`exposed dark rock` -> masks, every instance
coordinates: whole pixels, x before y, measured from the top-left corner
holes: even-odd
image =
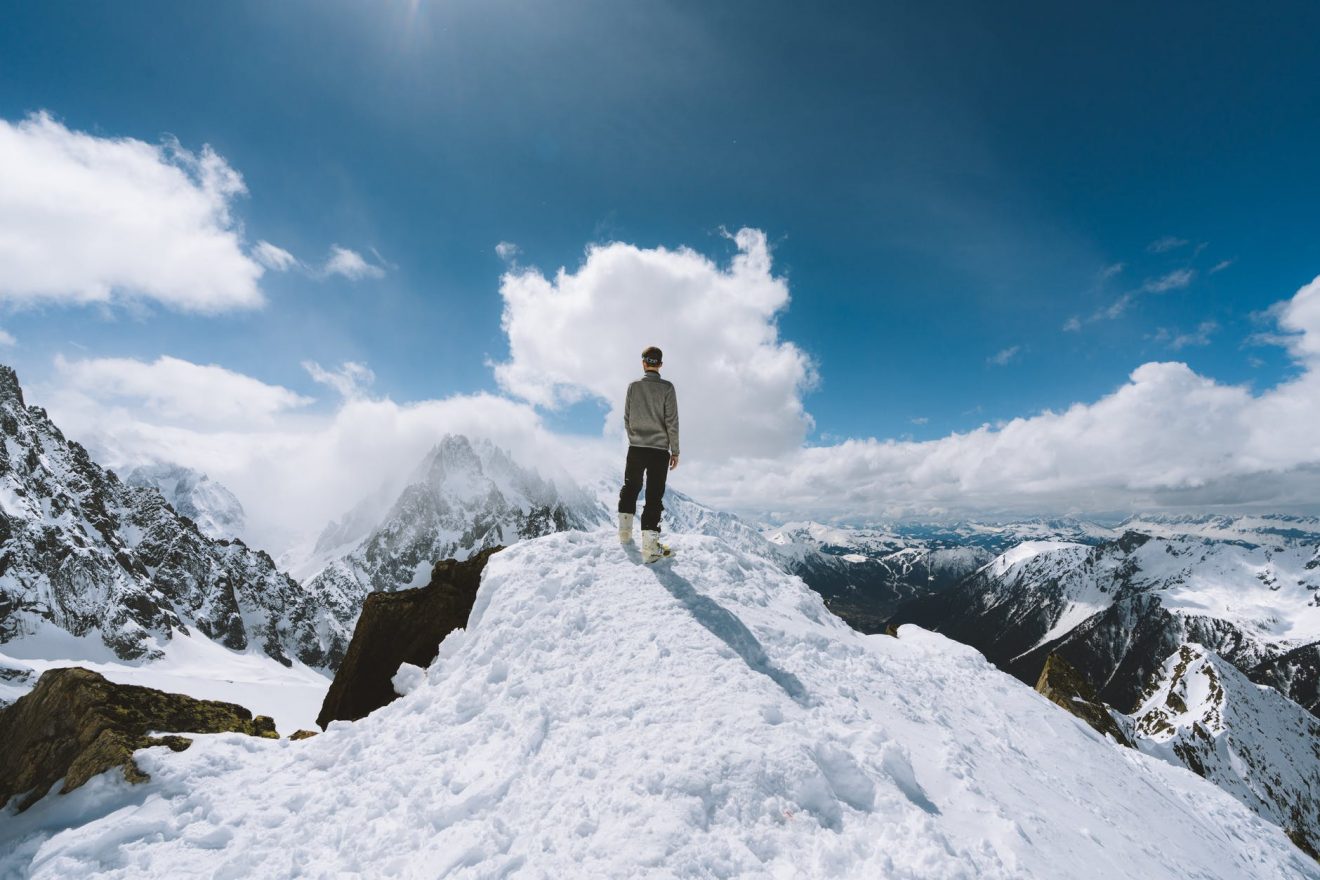
[[[1052,654],[1047,658],[1035,687],[1037,691],[1053,702],[1084,721],[1099,732],[1125,746],[1132,747],[1132,742],[1110,713],[1109,708],[1099,701],[1094,690],[1078,671],[1059,655]]]
[[[290,741],[297,741],[307,739],[318,735],[319,732],[305,729],[299,729],[289,736]]]
[[[57,781],[64,779],[60,794],[78,788],[95,775],[119,766],[130,783],[149,779],[132,758],[134,750],[160,744],[178,752],[189,747],[191,740],[178,735],[148,736],[150,730],[201,733],[236,732],[259,737],[278,738],[273,721],[235,704],[199,699],[143,687],[112,683],[93,671],[75,667],[45,671],[34,689],[0,713],[0,808],[19,794],[18,810],[24,810],[45,795]]]
[[[1259,664],[1247,672],[1249,678],[1258,683],[1274,687],[1317,717],[1320,717],[1320,642],[1316,642],[1292,650],[1282,655]]]
[[[390,592],[375,592],[367,595],[346,653],[330,687],[316,722],[323,730],[332,720],[357,720],[398,698],[391,681],[403,662],[426,668],[436,656],[440,641],[454,629],[466,627],[486,561],[501,548],[488,548],[464,561],[446,559],[434,564],[430,581],[426,587]]]

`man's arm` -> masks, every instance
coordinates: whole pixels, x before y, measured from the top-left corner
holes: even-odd
[[[670,469],[676,468],[679,455],[679,417],[675,390],[671,383],[665,402],[665,411],[664,415],[669,446],[671,454]]]
[[[630,384],[626,392],[623,419],[625,434],[630,434],[630,409],[632,393],[632,385]]]

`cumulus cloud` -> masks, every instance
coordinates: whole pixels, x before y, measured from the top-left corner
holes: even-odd
[[[1021,351],[1021,345],[1014,345],[1001,350],[987,358],[987,363],[991,365],[1000,366],[1004,366],[1016,359]]]
[[[0,298],[19,305],[49,302],[104,303],[120,300],[152,301],[177,310],[210,313],[257,307],[264,301],[258,286],[263,267],[245,253],[230,205],[246,191],[241,176],[208,146],[195,153],[170,140],[158,145],[129,138],[106,138],[73,131],[43,112],[14,123],[0,119]]]
[[[326,275],[338,275],[354,280],[365,278],[379,278],[384,276],[385,272],[382,267],[368,262],[357,252],[337,245],[332,246],[330,254],[321,272]]]
[[[137,408],[160,424],[207,425],[237,429],[268,424],[276,415],[312,403],[310,399],[281,386],[269,384],[217,365],[202,365],[163,355],[151,363],[129,358],[91,358],[72,360],[59,356],[55,361],[63,393],[106,404],[124,404]]]
[[[1273,310],[1284,343],[1301,368],[1299,376],[1260,393],[1198,375],[1182,362],[1148,363],[1138,367],[1116,391],[1098,400],[924,442],[865,439],[800,450],[772,461],[747,459],[699,468],[708,499],[740,509],[852,518],[957,512],[1095,512],[1184,505],[1211,505],[1314,508],[1320,485],[1320,449],[1313,440],[1320,428],[1320,281],[1319,277]]]
[[[772,274],[770,253],[764,232],[744,228],[732,236],[738,250],[726,268],[689,249],[645,249],[618,242],[589,248],[584,263],[572,272],[562,268],[550,279],[534,269],[508,271],[502,278],[503,324],[510,345],[510,358],[494,368],[502,389],[541,408],[553,409],[582,400],[597,400],[608,406],[607,431],[615,437],[621,432],[622,406],[627,383],[641,373],[640,352],[651,344],[664,350],[664,375],[676,383],[682,420],[682,449],[689,455],[712,461],[736,455],[778,455],[800,447],[812,425],[801,398],[817,379],[811,359],[800,349],[779,337],[775,318],[789,303],[788,283]]]
[[[496,253],[500,259],[507,261],[514,259],[520,252],[519,246],[511,242],[505,241],[500,241],[495,248]]]
[[[336,370],[327,370],[314,361],[305,361],[301,364],[314,381],[331,388],[344,398],[355,398],[363,396],[375,379],[375,374],[365,364],[358,362],[345,362]]]

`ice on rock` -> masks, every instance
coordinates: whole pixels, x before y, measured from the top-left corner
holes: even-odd
[[[37,878],[318,877],[548,877],[1163,878],[1320,877],[1320,869],[1274,828],[1204,779],[1133,751],[1119,749],[965,647],[910,625],[893,637],[859,635],[828,614],[802,582],[763,558],[711,537],[672,535],[678,559],[661,567],[638,565],[608,530],[554,534],[519,544],[492,557],[467,628],[450,634],[428,671],[405,669],[395,680],[403,697],[359,722],[331,724],[325,734],[297,743],[201,737],[184,753],[151,750],[146,791],[103,786],[104,805],[82,804],[79,821],[61,831],[54,796],[16,827],[0,816],[0,849],[9,873]]]

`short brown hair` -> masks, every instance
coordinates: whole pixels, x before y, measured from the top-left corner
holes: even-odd
[[[641,355],[643,359],[648,361],[653,360],[657,363],[662,363],[663,359],[663,355],[661,349],[654,346],[650,346],[643,351]]]

